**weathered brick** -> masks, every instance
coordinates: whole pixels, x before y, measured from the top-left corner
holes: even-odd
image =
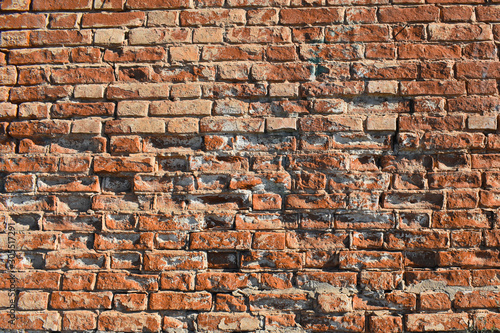
[[[406,317],[406,325],[410,331],[415,332],[422,332],[435,330],[448,331],[452,331],[463,330],[467,329],[469,322],[469,316],[465,313],[448,313],[446,314],[408,314]]]
[[[188,42],[191,36],[191,30],[182,28],[138,28],[130,30],[129,35],[129,41],[130,45],[151,45],[168,43],[183,42]]]
[[[92,45],[92,34],[91,30],[87,29],[85,30],[67,30],[45,31],[38,30],[32,31],[30,35],[29,40],[31,46],[52,46],[85,45]]]
[[[390,40],[389,30],[388,26],[384,25],[372,25],[368,24],[366,25],[339,25],[331,28],[327,28],[325,34],[325,40],[328,42],[382,42]]]
[[[204,330],[211,331],[219,330],[228,331],[252,331],[261,328],[261,322],[257,317],[253,317],[249,314],[243,313],[239,314],[237,313],[233,313],[229,315],[223,312],[213,312],[209,313],[203,313],[198,316],[197,321],[199,327]]]
[[[50,304],[52,308],[57,309],[110,309],[112,302],[112,296],[113,296],[111,292],[94,292],[60,291],[54,291],[51,296]]]
[[[240,24],[244,24],[246,20],[246,14],[244,10],[238,9],[198,9],[194,11],[182,11],[180,14],[180,22],[182,26],[216,25],[222,23],[229,25]]]
[[[92,27],[96,28],[109,27],[118,27],[125,26],[132,27],[141,26],[144,22],[145,18],[145,14],[142,12],[129,12],[127,13],[94,13],[84,14],[82,18],[81,24],[83,28]]]
[[[122,313],[118,311],[104,311],[99,315],[98,324],[98,329],[105,331],[129,331],[138,332],[142,331],[151,332],[159,331],[161,326],[161,316],[156,313],[148,313],[144,312],[136,313]]]
[[[150,294],[149,307],[152,310],[210,310],[212,303],[212,297],[210,293],[206,292],[201,292],[187,293],[177,292],[159,291],[161,292]]]
[[[443,24],[433,23],[429,25],[429,36],[431,41],[465,41],[488,40],[492,40],[492,31],[490,26],[483,24]]]
[[[90,311],[72,311],[63,313],[62,324],[62,330],[92,330],[97,328],[97,313]]]
[[[144,269],[147,271],[178,270],[206,269],[207,264],[207,257],[205,252],[197,252],[189,251],[191,252],[179,251],[162,251],[164,252],[147,253],[144,258]]]
[[[56,311],[32,311],[22,312],[16,315],[15,323],[11,321],[11,317],[9,311],[5,310],[0,313],[0,326],[5,327],[3,328],[14,330],[18,329],[33,330],[46,330],[57,331],[61,329],[61,318],[60,314]]]
[[[54,13],[49,16],[49,27],[53,29],[70,29],[75,28],[77,27],[78,15],[75,13]]]

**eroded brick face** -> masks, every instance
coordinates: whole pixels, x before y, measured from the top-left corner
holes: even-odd
[[[500,107],[500,0],[13,0],[0,0],[0,248],[0,330],[144,332],[363,332],[382,333],[479,331],[500,327],[500,133],[498,128]],[[9,307],[16,305],[16,322],[11,322]]]

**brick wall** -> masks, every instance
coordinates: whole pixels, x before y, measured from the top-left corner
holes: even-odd
[[[2,0],[0,20],[0,249],[0,329],[55,331],[194,332],[280,330],[284,332],[418,332],[500,328],[500,133],[498,129],[500,64],[498,54],[500,39],[500,0],[126,0]],[[12,324],[10,314],[14,303],[16,319]]]

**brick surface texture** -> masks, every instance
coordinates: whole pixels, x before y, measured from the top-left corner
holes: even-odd
[[[500,94],[500,0],[2,0],[0,8],[0,330],[88,332],[370,332],[377,333],[481,331],[500,327]],[[15,307],[15,321],[11,322],[12,303]]]

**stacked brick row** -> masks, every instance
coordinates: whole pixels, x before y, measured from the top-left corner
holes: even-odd
[[[0,198],[0,329],[51,331],[192,332],[278,331],[289,332],[451,332],[500,328],[500,174],[499,89],[500,1],[492,0],[3,0],[0,4]],[[16,228],[14,265],[8,265],[11,227]],[[16,308],[15,324],[9,323],[12,298]]]

